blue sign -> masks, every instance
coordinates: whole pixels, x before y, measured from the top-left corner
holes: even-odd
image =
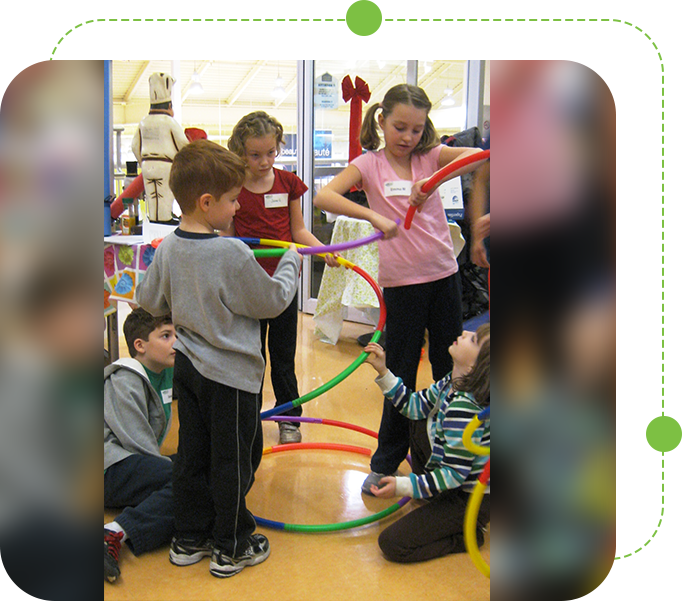
[[[332,130],[316,130],[314,133],[314,158],[332,158]],[[283,139],[283,145],[280,153],[280,157],[285,158],[297,158],[297,134],[284,134]]]

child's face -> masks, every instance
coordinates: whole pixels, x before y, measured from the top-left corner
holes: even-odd
[[[245,158],[247,163],[248,170],[256,177],[263,177],[269,174],[273,167],[277,154],[277,144],[275,135],[267,135],[262,137],[253,137],[246,140],[244,145],[246,154]]]
[[[427,110],[404,104],[397,104],[391,113],[386,118],[380,113],[378,121],[383,132],[386,148],[397,157],[409,156],[421,139],[427,119]]]
[[[136,350],[139,352],[136,358],[152,371],[159,373],[165,369],[174,366],[175,356],[175,351],[173,345],[176,339],[175,329],[173,324],[165,324],[158,327],[151,332],[147,341],[140,339],[136,340]]]
[[[207,209],[206,216],[207,223],[214,229],[224,231],[229,229],[232,223],[234,216],[239,209],[240,205],[237,199],[241,190],[241,186],[230,189],[218,199],[213,198]]]
[[[471,331],[464,331],[460,337],[449,347],[449,352],[453,360],[454,367],[462,374],[468,373],[473,367],[475,363],[482,345],[487,338],[483,338],[479,340],[476,333]]]

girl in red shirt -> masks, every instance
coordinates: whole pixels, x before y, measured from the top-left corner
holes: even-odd
[[[305,226],[301,205],[301,196],[309,189],[295,174],[273,167],[283,141],[283,127],[275,118],[262,111],[256,111],[245,116],[237,123],[228,142],[228,148],[244,159],[247,166],[245,182],[238,198],[241,208],[235,215],[230,235],[287,241],[310,246],[323,245]],[[295,360],[298,323],[298,294],[287,309],[277,318],[261,320],[261,334],[262,352],[265,360],[266,339],[271,365],[271,379],[276,400],[275,407],[299,398],[295,367]],[[301,442],[301,436],[298,421],[279,422],[280,444]],[[280,258],[259,258],[259,263],[272,276]],[[297,417],[302,415],[302,409],[299,405],[282,415]],[[328,265],[338,267],[338,263],[333,255],[329,254],[323,258]]]

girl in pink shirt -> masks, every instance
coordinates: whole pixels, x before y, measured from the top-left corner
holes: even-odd
[[[450,342],[462,334],[461,286],[456,259],[444,210],[437,193],[427,195],[421,192],[421,186],[433,173],[453,161],[478,151],[474,148],[441,146],[429,114],[431,103],[423,90],[416,86],[401,84],[389,89],[382,102],[369,107],[362,122],[361,146],[369,151],[358,157],[317,194],[313,203],[320,209],[368,221],[386,235],[379,243],[379,283],[383,288],[387,311],[386,329],[386,362],[389,369],[403,380],[408,388],[415,389],[417,372],[425,331],[429,331],[429,356],[434,380],[438,381],[453,369],[448,349]],[[372,495],[370,488],[385,476],[394,474],[405,458],[413,438],[413,470],[421,474],[428,457],[417,451],[430,445],[416,444],[427,436],[424,422],[412,422],[403,416],[385,399],[377,450],[371,460],[371,473],[362,485],[362,491]],[[370,208],[356,204],[342,196],[354,187],[365,190]],[[396,219],[404,220],[410,203],[420,208],[409,231],[397,225]],[[382,130],[385,144],[382,149],[378,128]]]

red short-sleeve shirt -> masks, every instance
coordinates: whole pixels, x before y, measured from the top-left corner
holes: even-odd
[[[271,191],[261,194],[252,192],[243,187],[238,198],[240,208],[234,216],[235,236],[240,237],[245,237],[292,241],[290,215],[290,203],[297,201],[309,189],[298,176],[293,173],[281,169],[273,168],[275,178]],[[257,260],[271,276],[279,263],[279,258],[261,258]]]

